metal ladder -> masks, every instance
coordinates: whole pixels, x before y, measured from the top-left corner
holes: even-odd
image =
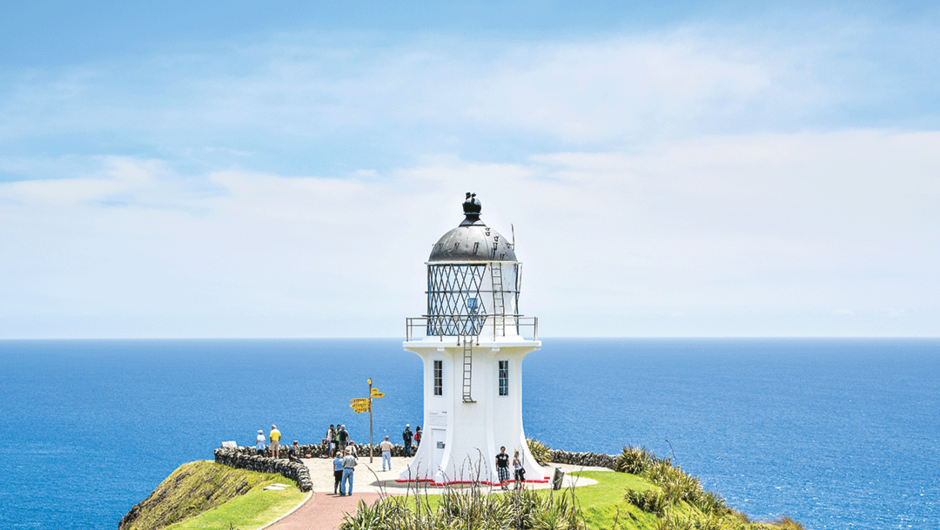
[[[502,327],[502,335],[505,336],[505,317],[504,296],[503,285],[502,268],[501,264],[495,263],[491,263],[491,275],[493,288],[494,306],[494,318],[497,318]],[[496,322],[494,322],[494,330],[496,326]]]
[[[472,371],[472,337],[464,337],[463,342],[463,394],[462,398],[464,403],[475,403],[471,395]]]

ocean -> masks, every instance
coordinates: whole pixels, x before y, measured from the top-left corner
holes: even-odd
[[[575,451],[618,453],[624,445],[641,444],[674,461],[754,519],[770,520],[786,514],[811,529],[939,528],[940,511],[940,339],[560,339],[544,338],[542,350],[528,355],[523,366],[525,433],[552,447]],[[276,423],[287,441],[317,442],[331,423],[346,423],[356,442],[368,440],[368,414],[355,414],[348,406],[350,398],[366,397],[368,377],[385,396],[374,403],[375,440],[386,434],[397,440],[405,423],[422,423],[420,358],[401,349],[401,339],[319,340],[112,340],[0,341],[0,529],[115,529],[120,518],[181,463],[212,458],[212,450],[228,439],[249,446],[258,430]]]

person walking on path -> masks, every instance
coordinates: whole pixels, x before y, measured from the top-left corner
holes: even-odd
[[[410,424],[406,424],[405,430],[402,432],[404,444],[404,457],[410,457],[412,456],[411,452],[412,438],[413,435],[410,429]]]
[[[514,489],[519,490],[523,490],[525,486],[525,470],[522,464],[519,451],[515,449],[513,458],[514,476],[515,484]]]
[[[340,487],[343,475],[343,458],[344,454],[343,451],[336,451],[335,457],[333,461],[334,489],[334,495],[338,494],[339,488]]]
[[[389,440],[389,436],[386,435],[384,440],[379,446],[382,452],[382,471],[386,471],[386,461],[388,465],[388,470],[391,470],[391,455],[392,445]]]
[[[416,451],[420,446],[421,441],[423,432],[422,434],[421,426],[417,426],[415,432],[414,438]]]
[[[269,437],[270,438],[272,454],[274,458],[279,458],[279,441],[281,437],[280,431],[272,423],[271,430]]]
[[[266,447],[265,441],[266,439],[263,433],[263,430],[258,430],[258,435],[257,433],[255,448],[258,456],[264,456],[264,451]]]
[[[342,478],[340,486],[340,496],[348,495],[352,495],[354,469],[358,462],[357,461],[355,456],[351,453],[345,456],[342,462],[343,471],[342,472]]]
[[[505,451],[505,446],[501,446],[501,452],[496,457],[496,462],[499,480],[501,489],[507,490],[506,483],[509,479],[509,473],[508,468],[509,460],[509,456]]]

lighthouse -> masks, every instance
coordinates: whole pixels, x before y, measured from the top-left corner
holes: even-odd
[[[516,258],[514,243],[481,221],[481,204],[474,194],[468,192],[463,207],[464,219],[459,225],[446,233],[434,244],[427,262],[427,312],[423,317],[407,318],[404,349],[421,357],[423,364],[424,419],[421,445],[410,464],[399,476],[399,481],[428,481],[438,484],[470,482],[498,483],[496,456],[504,446],[511,462],[514,451],[519,451],[528,481],[545,481],[544,472],[529,452],[523,427],[522,408],[522,363],[526,355],[540,348],[537,318],[520,315],[519,304],[522,265]]]

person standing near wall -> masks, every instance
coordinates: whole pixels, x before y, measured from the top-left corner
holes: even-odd
[[[386,435],[384,440],[379,446],[382,452],[382,470],[386,472],[386,461],[388,465],[388,470],[391,470],[391,455],[392,445],[389,440],[389,436]]]
[[[327,432],[326,436],[326,440],[328,452],[328,456],[332,458],[334,455],[336,449],[335,440],[335,431],[334,426],[335,425],[331,424]]]
[[[515,482],[514,489],[519,490],[523,490],[525,486],[525,470],[522,463],[519,450],[515,450],[513,459],[514,477]]]
[[[275,458],[279,458],[279,441],[281,437],[281,433],[280,432],[275,425],[272,424],[271,429],[270,436],[269,434],[271,444],[272,456]]]
[[[338,429],[337,438],[339,442],[338,447],[345,450],[348,444],[349,434],[344,425],[339,425]]]
[[[263,433],[263,430],[258,430],[258,434],[257,434],[255,447],[258,456],[264,456],[264,451],[266,447],[265,443],[266,439]]]
[[[508,468],[509,460],[509,456],[505,451],[506,447],[502,445],[500,453],[496,455],[496,462],[499,480],[501,489],[506,490],[506,483],[509,479],[509,473]]]
[[[410,429],[410,424],[406,424],[405,430],[403,431],[404,453],[404,457],[410,457],[412,456],[411,452],[412,438],[413,435]]]

